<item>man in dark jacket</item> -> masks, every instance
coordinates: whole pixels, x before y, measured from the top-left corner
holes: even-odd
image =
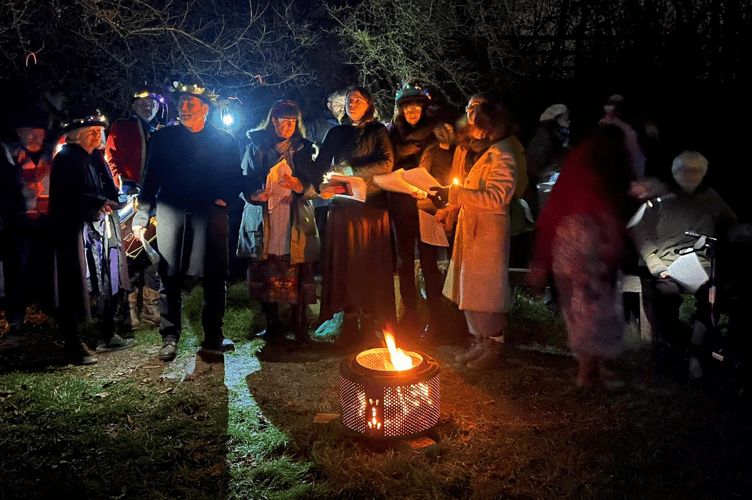
[[[181,285],[186,276],[203,278],[204,298],[202,321],[205,337],[199,354],[210,360],[220,360],[222,351],[232,343],[224,342],[222,331],[225,302],[228,259],[228,203],[238,197],[242,187],[242,176],[238,147],[233,137],[214,128],[207,120],[210,108],[217,97],[204,87],[180,85],[178,89],[180,125],[163,129],[152,134],[138,210],[133,222],[134,235],[142,239],[151,212],[156,208],[157,236],[161,258],[159,272],[161,280],[160,300],[162,347],[159,352],[159,359],[170,361],[175,358],[181,330],[181,312],[182,308]]]

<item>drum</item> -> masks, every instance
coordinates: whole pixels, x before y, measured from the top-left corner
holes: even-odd
[[[137,196],[130,196],[124,207],[118,211],[123,244],[127,257],[134,259],[144,251],[141,240],[136,239],[132,227],[132,222],[136,212]],[[144,237],[149,243],[153,245],[156,238],[156,220],[153,216],[149,222]]]

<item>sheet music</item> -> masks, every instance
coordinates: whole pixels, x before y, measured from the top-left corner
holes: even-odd
[[[291,194],[291,189],[280,187],[279,182],[284,178],[284,174],[292,175],[291,168],[284,159],[271,168],[266,180],[266,189],[269,194],[267,204],[268,202],[268,210],[271,211],[278,205],[281,200],[287,197]]]
[[[671,278],[678,282],[689,291],[694,294],[702,285],[708,281],[709,277],[699,259],[696,252],[691,253],[679,256],[668,268],[668,273]]]
[[[420,189],[405,181],[403,174],[405,173],[404,169],[399,169],[387,174],[377,175],[373,177],[374,183],[382,189],[386,191],[399,193],[410,194],[420,191]]]
[[[336,194],[335,197],[339,197],[353,199],[358,201],[365,202],[367,194],[367,186],[365,182],[361,177],[332,174],[327,176],[327,181],[323,184],[335,184],[337,183],[344,184],[347,190],[348,194]]]
[[[446,234],[442,225],[438,222],[434,216],[422,210],[418,210],[419,216],[419,220],[421,241],[428,244],[436,246],[448,247],[449,243]]]
[[[408,183],[428,193],[430,187],[437,187],[442,185],[425,169],[420,167],[418,168],[414,168],[406,171],[402,174],[402,178]]]

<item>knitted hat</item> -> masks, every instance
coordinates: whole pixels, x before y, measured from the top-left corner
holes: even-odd
[[[395,99],[397,107],[409,101],[417,101],[426,104],[431,98],[428,92],[420,85],[416,83],[409,83],[403,82],[401,88],[397,91]]]
[[[555,120],[559,116],[567,112],[568,110],[567,106],[563,104],[555,104],[550,106],[544,111],[540,117],[539,121]]]

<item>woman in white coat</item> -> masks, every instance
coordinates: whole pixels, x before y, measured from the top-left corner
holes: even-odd
[[[524,149],[513,133],[513,125],[503,107],[475,95],[467,106],[468,125],[459,131],[460,142],[455,151],[452,176],[455,182],[447,188],[439,189],[438,196],[448,204],[436,214],[439,221],[447,225],[457,216],[457,225],[453,253],[443,291],[444,295],[457,304],[464,312],[470,333],[476,338],[469,351],[457,357],[457,361],[472,369],[481,370],[491,368],[499,363],[512,300],[511,289],[508,280],[508,269],[510,242],[510,222],[509,205],[515,193],[517,169],[525,169]]]

